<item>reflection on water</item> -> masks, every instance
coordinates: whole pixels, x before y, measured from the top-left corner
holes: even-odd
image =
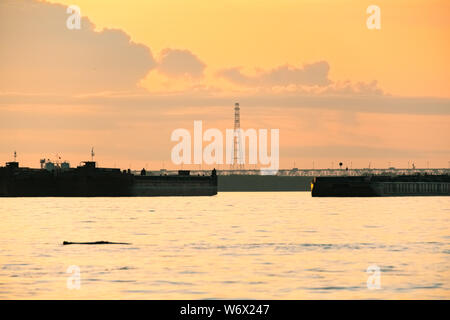
[[[311,198],[307,192],[287,192],[283,193],[222,193],[213,197],[141,198],[0,198],[0,299],[58,298],[62,299],[94,298],[181,299],[236,298],[277,299],[410,298],[450,298],[450,223],[450,202],[444,197],[358,198]],[[367,289],[367,268],[373,265],[380,267],[381,289]],[[81,280],[79,289],[68,290],[66,269],[73,265],[79,267]],[[63,241],[87,242],[100,240],[131,243],[131,245],[62,245]]]

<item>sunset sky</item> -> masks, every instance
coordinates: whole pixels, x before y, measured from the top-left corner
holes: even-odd
[[[299,167],[329,168],[341,161],[354,167],[366,167],[370,161],[372,167],[407,167],[409,161],[419,167],[448,167],[450,163],[450,2],[446,0],[271,0],[229,0],[225,1],[183,0],[62,0],[58,1],[0,0],[0,162],[11,161],[15,149],[22,165],[38,167],[40,158],[55,158],[56,154],[76,165],[83,160],[88,160],[93,145],[99,165],[138,169],[176,168],[171,162],[171,149],[177,143],[170,141],[171,132],[179,127],[193,131],[193,120],[203,120],[203,128],[233,128],[233,107],[235,102],[241,102],[241,128],[280,129],[280,163],[282,168]],[[68,5],[76,5],[82,10],[81,30],[69,30],[66,25]],[[381,30],[369,30],[366,25],[368,6],[374,4],[381,8]]]

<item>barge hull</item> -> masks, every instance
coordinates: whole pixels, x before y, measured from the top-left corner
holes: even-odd
[[[314,197],[381,197],[404,196],[450,196],[450,175],[412,175],[410,176],[404,175],[402,176],[358,176],[336,177],[315,177],[311,184],[311,195]]]
[[[118,169],[96,168],[95,163],[87,162],[87,165],[67,170],[58,170],[50,171],[42,169],[19,168],[17,163],[10,163],[5,167],[0,167],[0,197],[141,197],[164,196],[211,196],[217,194],[217,177],[214,170],[210,176],[192,176],[185,171],[180,175],[140,176],[133,175],[129,172]]]

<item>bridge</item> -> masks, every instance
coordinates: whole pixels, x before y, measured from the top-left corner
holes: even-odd
[[[336,176],[349,176],[372,175],[409,175],[420,174],[437,175],[450,174],[450,168],[429,168],[425,169],[391,168],[374,168],[336,169],[303,169],[294,168],[290,169],[281,169],[275,174],[278,176]],[[261,169],[236,170],[228,169],[226,170],[217,170],[217,175],[261,175]],[[178,170],[168,170],[163,169],[159,170],[147,171],[147,174],[156,175],[166,174],[169,175],[174,175],[178,174]],[[211,175],[211,170],[190,170],[191,175]],[[140,171],[132,171],[136,174],[140,174]]]

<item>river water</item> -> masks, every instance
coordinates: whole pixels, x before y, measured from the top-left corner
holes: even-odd
[[[229,193],[208,197],[120,198],[0,198],[0,299],[219,299],[415,299],[450,298],[450,203],[448,197],[342,198],[312,198],[308,192],[251,193]],[[126,242],[131,244],[81,245],[62,245],[63,241],[105,241]],[[367,273],[369,267],[380,272]]]

